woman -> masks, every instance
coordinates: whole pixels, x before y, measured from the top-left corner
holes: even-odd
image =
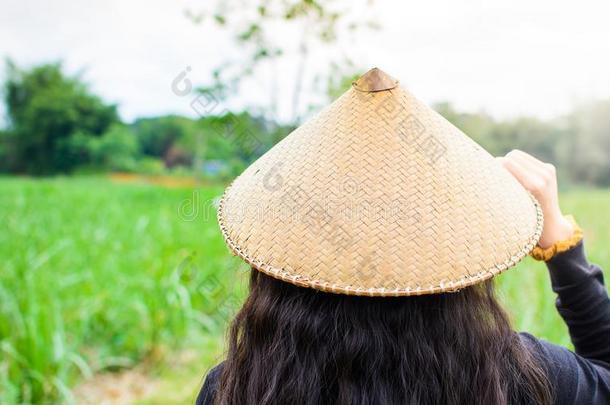
[[[209,372],[196,404],[534,404],[610,404],[610,305],[600,269],[588,263],[585,257],[581,232],[575,224],[561,214],[554,169],[523,152],[513,151],[498,161],[537,199],[544,216],[544,226],[532,255],[546,262],[557,298],[557,308],[568,327],[576,353],[538,339],[526,333],[517,334],[512,330],[506,315],[496,300],[492,280],[459,278],[461,284],[442,283],[435,288],[397,296],[367,297],[316,284],[304,285],[304,279],[274,274],[261,262],[254,260],[231,238],[226,238],[234,251],[252,264],[249,296],[232,324],[227,359]],[[386,268],[374,267],[359,275],[363,285],[369,282],[368,274]],[[342,244],[336,256],[348,255],[348,245]],[[454,219],[440,215],[439,226]],[[383,91],[374,80],[374,92]],[[458,252],[453,259],[455,263],[462,259]],[[231,232],[221,223],[225,235]],[[241,239],[242,246],[252,238]]]

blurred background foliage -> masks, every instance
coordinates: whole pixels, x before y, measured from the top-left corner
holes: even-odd
[[[9,74],[4,86],[4,99],[9,124],[0,134],[0,168],[4,173],[39,175],[66,174],[77,172],[101,172],[114,171],[150,174],[170,174],[175,172],[201,175],[216,180],[226,180],[234,176],[289,132],[293,126],[273,122],[246,112],[235,113],[225,110],[221,114],[194,119],[174,115],[140,118],[131,123],[123,123],[118,116],[116,106],[105,103],[91,92],[79,78],[65,75],[59,63],[43,65],[24,70],[8,60],[6,67]]]
[[[209,179],[222,181],[230,179],[301,123],[299,119],[287,123],[265,118],[266,114],[257,115],[249,111],[233,112],[225,110],[219,115],[209,115],[196,119],[174,115],[139,118],[130,123],[122,123],[115,106],[107,103],[91,92],[86,84],[78,77],[66,76],[59,62],[22,69],[9,60],[6,64],[8,75],[3,85],[8,124],[0,133],[0,168],[3,172],[36,175],[100,171],[116,171],[152,174],[173,173],[189,173]],[[528,117],[498,120],[485,113],[459,112],[449,103],[438,103],[433,108],[494,155],[502,155],[515,148],[522,149],[556,165],[563,180],[571,184],[610,186],[610,100],[599,100],[578,104],[569,114],[550,120]],[[325,96],[329,102],[348,89],[356,74],[343,74],[338,70],[328,77]]]

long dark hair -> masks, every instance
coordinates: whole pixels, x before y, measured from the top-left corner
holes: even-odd
[[[299,287],[275,279],[252,269],[249,296],[232,323],[228,354],[220,379],[215,403],[224,405],[333,404],[348,405],[389,404],[550,404],[552,399],[545,371],[512,330],[508,318],[496,300],[492,282],[487,282],[452,293],[412,297],[380,298],[337,295]]]

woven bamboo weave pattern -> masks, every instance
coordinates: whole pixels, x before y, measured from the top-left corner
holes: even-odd
[[[290,283],[335,293],[375,296],[415,295],[454,291],[487,279],[517,263],[535,247],[542,229],[542,215],[537,202],[484,150],[459,130],[400,86],[368,92],[353,88],[276,145],[242,173],[224,193],[218,213],[221,230],[231,250],[258,270]]]

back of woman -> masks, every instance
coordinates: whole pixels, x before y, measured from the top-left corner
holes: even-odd
[[[580,227],[560,212],[554,168],[519,150],[495,160],[477,145],[397,85],[393,79],[375,68],[356,82],[352,90],[277,145],[245,171],[226,192],[218,212],[221,229],[230,249],[252,266],[248,298],[231,324],[227,358],[209,373],[197,400],[198,405],[431,404],[455,405],[470,404],[610,404],[610,304],[600,269],[586,261]],[[492,277],[516,264],[528,254],[547,263],[558,310],[569,330],[576,353],[521,332],[516,334],[495,295]],[[365,204],[365,210],[354,210],[354,201]],[[263,209],[249,210],[252,203],[259,203]]]
[[[489,282],[454,293],[414,297],[401,297],[385,299],[334,295],[293,286],[253,270],[249,297],[234,321],[231,331],[229,356],[217,372],[220,377],[220,389],[216,395],[220,404],[449,404],[551,404],[546,374],[540,363],[527,349],[517,334],[513,333],[506,316],[494,298],[493,285]]]

